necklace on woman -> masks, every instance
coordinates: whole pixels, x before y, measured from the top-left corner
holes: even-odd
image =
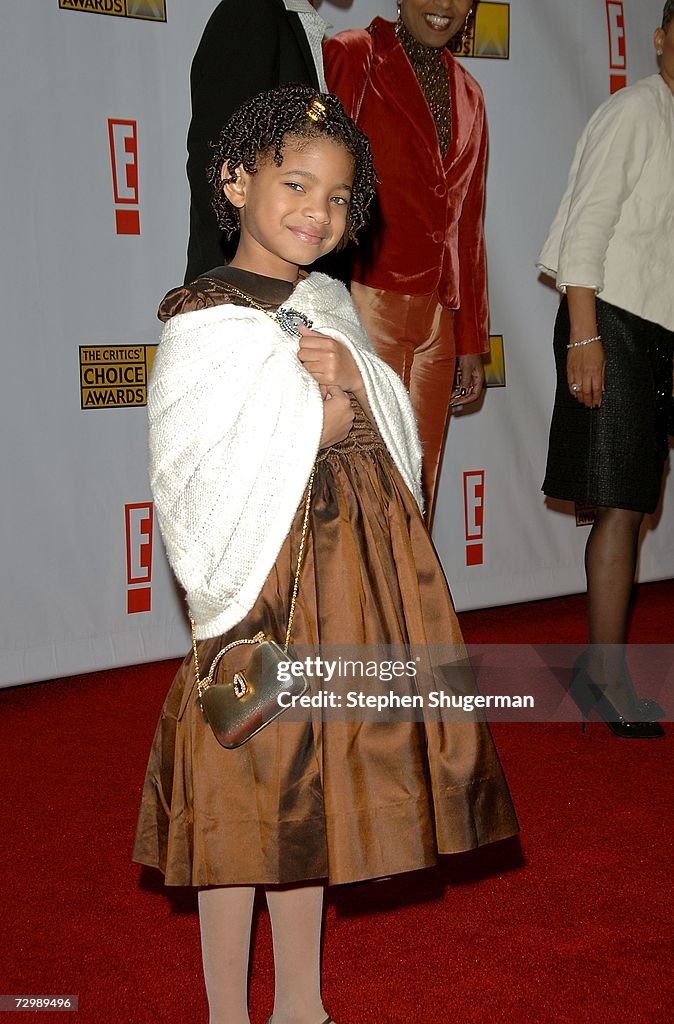
[[[242,299],[250,306],[262,312],[272,320],[286,333],[296,338],[300,338],[299,325],[302,324],[310,330],[313,326],[313,322],[303,313],[285,305],[280,305],[274,313],[266,309],[251,296],[230,283],[225,281],[227,289]]]
[[[401,20],[396,25],[396,34],[411,65],[420,88],[426,100],[435,124],[441,153],[444,158],[451,141],[452,127],[451,93],[447,69],[442,59],[442,49],[428,46],[422,43],[412,35]]]

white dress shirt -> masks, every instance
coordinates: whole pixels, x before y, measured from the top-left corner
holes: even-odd
[[[573,285],[593,288],[603,300],[674,331],[674,96],[660,75],[655,74],[615,94],[594,113],[580,138],[568,179],[567,188],[536,266],[555,279],[560,292]]]

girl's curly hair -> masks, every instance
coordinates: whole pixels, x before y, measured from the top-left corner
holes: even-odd
[[[239,212],[224,196],[222,170],[226,164],[229,180],[233,180],[239,166],[249,173],[255,173],[260,155],[270,155],[279,167],[283,159],[283,151],[288,136],[304,139],[329,138],[343,145],[354,160],[354,179],[348,211],[344,241],[355,240],[358,233],[366,223],[376,181],[369,141],[347,115],[337,96],[320,92],[309,86],[296,84],[280,87],[254,96],[237,109],[212,145],[213,157],[206,173],[212,188],[212,205],[220,228],[228,238],[239,230]]]

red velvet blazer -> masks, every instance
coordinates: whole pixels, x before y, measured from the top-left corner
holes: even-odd
[[[371,141],[378,178],[377,207],[370,230],[357,248],[353,279],[369,287],[407,294],[430,294],[437,291],[441,305],[457,311],[455,325],[458,354],[484,352],[489,348],[486,272],[483,224],[487,137],[483,96],[479,85],[445,48],[442,55],[448,71],[452,105],[452,140],[443,161],[432,115],[392,23],[376,17],[367,29],[348,30],[333,37],[324,43],[325,72],[329,89],[336,93]]]

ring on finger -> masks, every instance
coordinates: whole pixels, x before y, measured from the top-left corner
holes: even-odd
[[[576,392],[580,389],[580,385],[576,383],[574,383],[570,385],[571,389],[574,393]]]

